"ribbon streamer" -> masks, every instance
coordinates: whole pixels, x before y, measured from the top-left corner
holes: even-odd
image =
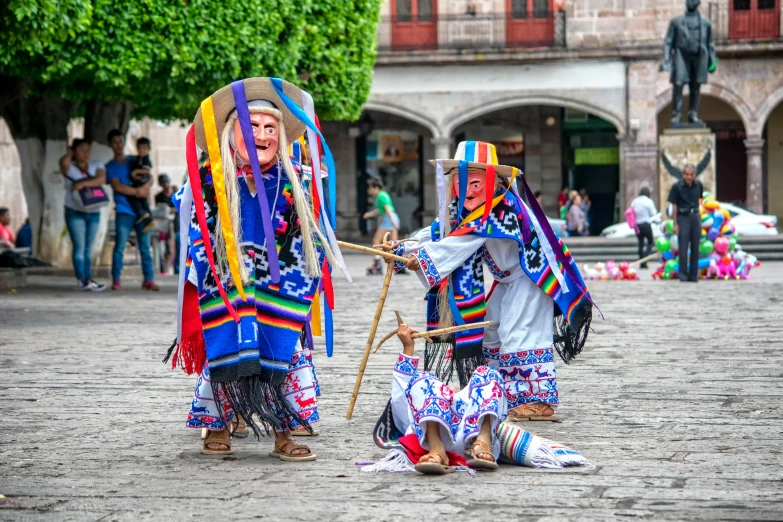
[[[241,131],[244,139],[250,165],[256,185],[256,195],[260,207],[270,276],[273,283],[277,284],[280,280],[280,271],[276,240],[272,224],[272,220],[261,170],[255,150],[255,138],[253,133],[243,80],[239,80],[231,84],[234,99]],[[213,179],[215,177],[213,168]],[[234,252],[229,250],[227,245],[227,251]]]
[[[194,127],[192,124],[186,136],[186,159],[194,206],[208,262],[210,266],[216,285],[229,313],[236,322],[239,322],[239,316],[228,298],[216,268],[210,236],[207,224],[198,161],[197,149],[195,141],[195,136]],[[181,252],[182,257],[187,253]]]
[[[202,102],[201,107],[204,129],[212,173],[212,179],[216,196],[221,228],[226,246],[226,255],[233,283],[243,301],[247,300],[245,294],[239,268],[239,260],[237,256],[236,241],[233,231],[226,193],[225,182],[219,143],[216,126],[212,98],[210,97]]]
[[[441,229],[445,226],[446,220],[448,218],[447,213],[449,202],[446,192],[446,182],[444,169],[442,160],[436,160],[436,183],[438,199],[438,217]]]

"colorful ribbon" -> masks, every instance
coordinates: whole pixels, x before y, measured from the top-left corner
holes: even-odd
[[[253,133],[243,80],[232,83],[232,90],[237,112],[237,116],[245,143],[248,157],[256,185],[256,195],[260,207],[265,240],[269,271],[272,283],[277,284],[280,280],[280,271],[276,240],[272,224],[272,220],[261,171],[254,145],[255,141]],[[229,250],[227,240],[227,253],[235,250]],[[216,177],[213,169],[213,179]],[[210,149],[210,159],[212,154]],[[222,186],[222,176],[220,176]],[[224,237],[226,232],[224,227]]]
[[[205,207],[203,197],[201,180],[198,163],[198,157],[196,147],[194,127],[192,124],[186,136],[186,159],[194,206],[201,235],[204,242],[205,252],[220,295],[224,302],[229,313],[236,322],[239,322],[239,316],[229,300],[221,281],[216,268],[210,236],[206,220]]]

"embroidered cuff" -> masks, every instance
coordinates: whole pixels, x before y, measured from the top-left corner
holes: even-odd
[[[393,242],[394,248],[393,253],[398,256],[405,257],[405,244],[403,243]],[[405,264],[400,261],[395,261],[393,265],[393,269],[396,274],[405,268]]]
[[[419,362],[419,358],[414,356],[408,356],[401,352],[395,365],[394,372],[402,374],[412,376],[416,373],[418,366]]]
[[[434,263],[427,252],[426,247],[420,249],[414,254],[417,259],[422,274],[426,279],[430,289],[440,284],[442,279]]]

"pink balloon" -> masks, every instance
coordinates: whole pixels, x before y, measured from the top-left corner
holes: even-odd
[[[720,236],[714,240],[714,249],[718,254],[723,255],[728,251],[729,247],[729,240],[725,237]]]

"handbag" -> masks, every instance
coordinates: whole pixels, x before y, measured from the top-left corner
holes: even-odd
[[[109,196],[102,186],[98,186],[96,187],[86,187],[72,191],[75,202],[84,209],[85,212],[92,212],[99,209],[104,206],[108,205],[110,201]],[[82,171],[82,173],[86,175],[88,179],[94,177]],[[79,180],[70,180],[75,181]]]

